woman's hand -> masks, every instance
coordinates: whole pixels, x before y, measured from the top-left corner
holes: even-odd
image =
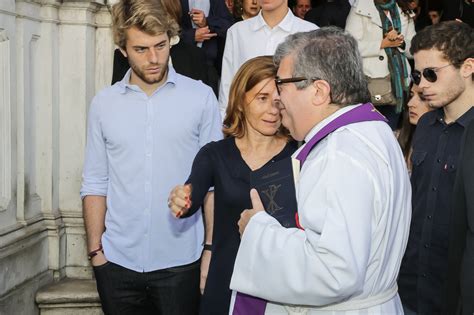
[[[392,30],[386,33],[385,36],[389,41],[393,41],[396,40],[399,34],[398,33],[395,29],[392,29]]]
[[[394,30],[390,31],[390,33],[389,31],[383,39],[380,46],[381,49],[392,47],[400,47],[404,42],[404,36],[400,34],[399,34]],[[396,36],[393,35],[396,34]]]
[[[190,183],[186,185],[179,185],[174,188],[171,192],[168,199],[168,206],[175,217],[179,218],[187,213],[192,204],[191,199],[192,187]]]

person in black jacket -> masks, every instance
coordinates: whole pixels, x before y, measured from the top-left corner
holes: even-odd
[[[446,314],[474,314],[474,203],[474,121],[469,124],[464,135],[462,151],[453,194],[454,206],[450,223],[449,264],[447,292],[447,309]]]
[[[434,110],[423,115],[418,122],[413,141],[413,152],[411,160],[413,165],[411,177],[412,189],[412,214],[409,239],[400,270],[398,284],[400,297],[404,306],[405,314],[440,314],[445,307],[445,294],[444,289],[447,284],[449,270],[448,266],[449,224],[453,209],[453,191],[461,146],[462,136],[470,122],[474,120],[474,33],[471,27],[463,22],[447,21],[426,27],[412,39],[410,51],[415,58],[415,68],[412,72],[412,78],[428,104]]]
[[[305,14],[305,20],[314,23],[320,27],[333,25],[344,29],[346,24],[346,20],[349,13],[351,7],[349,2],[346,0],[325,0],[321,1],[309,11]]]
[[[457,19],[462,21],[468,24],[472,27],[474,27],[474,0],[442,0],[443,14],[442,20],[444,21]]]
[[[209,11],[205,12],[198,8],[192,6],[198,1],[188,0],[180,0],[182,11],[180,24],[182,31],[180,36],[183,41],[192,45],[196,45],[204,50],[208,65],[214,67],[217,71],[216,75],[220,76],[221,67],[223,50],[219,49],[221,43],[225,43],[225,39],[227,30],[234,22],[234,20],[226,5],[224,0],[207,0]]]

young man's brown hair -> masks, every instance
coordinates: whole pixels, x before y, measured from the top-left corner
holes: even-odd
[[[150,35],[157,35],[163,33],[167,33],[170,39],[178,35],[179,33],[179,24],[167,13],[158,0],[121,0],[112,7],[113,38],[116,45],[125,50],[126,42],[126,30],[132,27],[135,27],[144,32]]]

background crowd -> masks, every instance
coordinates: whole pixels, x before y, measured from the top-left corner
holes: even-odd
[[[262,294],[247,285],[267,270],[255,266],[251,272],[241,266],[261,254],[260,261],[271,260],[281,247],[275,234],[269,246],[264,236],[255,236],[259,241],[245,241],[243,233],[248,222],[240,217],[243,210],[255,208],[256,197],[250,195],[250,173],[291,156],[299,148],[295,139],[307,143],[317,124],[304,125],[309,120],[324,124],[356,104],[370,102],[386,118],[391,131],[379,120],[363,127],[346,127],[348,135],[335,134],[322,150],[338,153],[311,177],[318,192],[300,189],[298,213],[304,214],[311,205],[337,209],[351,203],[355,213],[319,214],[318,221],[342,222],[322,231],[312,218],[302,217],[303,228],[288,237],[288,244],[304,232],[310,244],[300,259],[321,255],[318,245],[342,251],[321,256],[323,268],[343,263],[323,276],[304,264],[322,286],[293,288],[304,293],[291,292],[267,307],[267,315],[295,311],[282,304],[307,304],[305,290],[325,292],[316,305],[343,303],[341,308],[327,308],[327,314],[344,314],[347,300],[361,298],[358,311],[416,314],[473,314],[474,279],[472,272],[472,195],[472,135],[474,115],[474,2],[469,0],[292,0],[121,0],[113,8],[115,50],[112,86],[97,95],[91,105],[82,194],[89,252],[105,314],[227,314],[239,302],[230,287],[246,293],[246,302],[255,305],[279,296],[279,282],[262,278],[275,286],[266,288]],[[352,172],[353,179],[334,186],[346,193],[324,203],[331,180]],[[320,102],[319,110],[292,107],[297,103],[305,104],[302,90],[313,88],[321,95],[305,103]],[[370,234],[358,230],[348,221],[369,220],[372,213],[379,218]],[[335,244],[338,237],[348,244],[367,241],[361,248]],[[371,196],[369,214],[359,195]],[[276,250],[268,252],[256,247],[260,241]],[[359,152],[358,146],[370,148],[370,159]],[[363,176],[361,165],[374,181],[362,182]],[[351,273],[367,278],[352,284]],[[310,159],[305,170],[321,166]],[[260,215],[254,222],[274,224]],[[332,239],[328,240],[310,234],[312,230]],[[288,269],[286,257],[281,257],[282,269]],[[348,283],[333,284],[346,276]],[[257,235],[253,226],[246,235]],[[387,246],[371,250],[373,244]],[[350,182],[362,190],[350,189]],[[376,182],[374,191],[366,188]],[[312,57],[302,54],[307,48]],[[342,155],[339,165],[332,164]]]

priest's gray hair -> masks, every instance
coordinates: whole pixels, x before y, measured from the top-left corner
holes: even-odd
[[[313,31],[297,33],[288,36],[285,41],[277,47],[274,57],[274,63],[278,66],[283,58],[291,56],[293,60],[293,77],[319,78],[328,82],[331,90],[331,103],[343,106],[366,102],[370,101],[370,96],[367,85],[362,66],[362,59],[359,52],[356,40],[349,34],[337,27],[332,26],[321,28]],[[303,89],[311,84],[312,80],[307,80],[301,82],[295,83],[298,89]]]

